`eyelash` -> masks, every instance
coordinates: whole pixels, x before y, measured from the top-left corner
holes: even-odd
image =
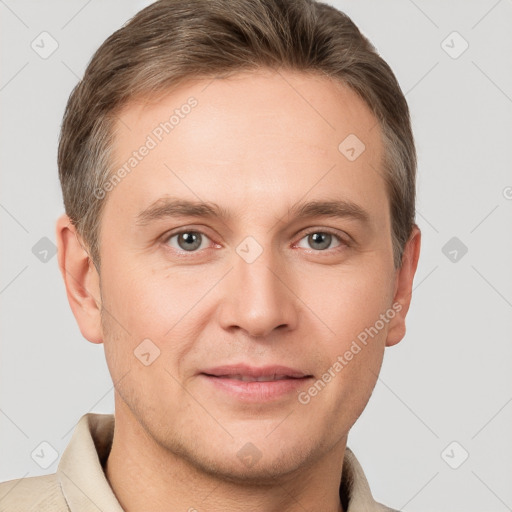
[[[340,242],[339,246],[329,249],[320,250],[310,249],[304,249],[310,252],[319,253],[317,254],[325,253],[329,255],[339,252],[349,247],[348,241],[343,237],[337,233],[327,228],[317,229],[313,228],[307,232],[299,239],[298,243],[310,235],[315,233],[328,234],[332,236]],[[194,229],[183,229],[166,235],[163,240],[164,244],[168,246],[171,251],[178,253],[180,257],[191,257],[206,249],[193,251],[187,251],[180,249],[171,248],[168,244],[171,239],[185,233],[190,233],[199,234],[209,239],[211,238],[200,230]]]

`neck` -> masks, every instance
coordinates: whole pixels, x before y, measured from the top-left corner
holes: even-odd
[[[123,509],[127,512],[182,510],[190,512],[206,511],[211,512],[246,512],[263,509],[268,512],[297,512],[307,510],[320,510],[328,512],[343,512],[339,495],[342,465],[346,444],[346,437],[325,455],[305,468],[299,468],[291,474],[284,475],[280,478],[273,478],[266,483],[232,482],[219,475],[206,474],[178,454],[172,452],[157,444],[135,418],[124,403],[119,407],[116,400],[115,428],[112,447],[105,465],[106,477]]]

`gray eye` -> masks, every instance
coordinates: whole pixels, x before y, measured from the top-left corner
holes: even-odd
[[[176,249],[180,249],[185,251],[190,252],[194,251],[200,248],[203,242],[203,234],[195,231],[183,231],[183,232],[175,234],[169,237],[168,242],[169,245]]]
[[[331,243],[332,239],[332,235],[328,233],[317,232],[319,233],[313,233],[308,236],[308,242],[313,249],[323,250],[329,247]]]
[[[325,231],[318,230],[311,232],[303,237],[299,243],[299,246],[306,249],[312,249],[320,251],[323,251],[327,249],[332,249],[343,246],[342,239],[338,236]],[[336,245],[332,244],[337,241]]]

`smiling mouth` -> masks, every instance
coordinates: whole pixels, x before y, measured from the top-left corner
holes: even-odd
[[[208,377],[223,378],[227,379],[240,381],[245,382],[268,382],[292,379],[296,380],[305,378],[308,376],[300,377],[296,377],[285,375],[278,375],[278,374],[263,376],[252,376],[239,374],[225,375],[214,375],[205,373]]]
[[[289,400],[314,377],[313,376],[295,368],[279,365],[271,365],[263,367],[257,367],[245,364],[236,364],[234,365],[227,365],[204,369],[200,374],[210,385],[226,399],[230,399],[235,403],[250,403],[255,404],[270,403],[282,400]]]
[[[306,378],[312,377],[312,375],[308,374],[301,370],[292,367],[280,365],[253,366],[249,364],[239,363],[240,364],[222,365],[202,369],[201,374],[206,376],[224,380],[230,380],[244,382],[275,382],[285,380],[300,380]]]

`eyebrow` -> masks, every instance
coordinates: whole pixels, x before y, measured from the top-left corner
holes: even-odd
[[[137,215],[136,224],[142,226],[149,224],[150,222],[167,218],[180,217],[211,218],[219,218],[226,221],[234,215],[224,208],[215,203],[199,201],[194,201],[165,197],[157,200]],[[316,200],[308,202],[300,202],[289,208],[287,216],[298,219],[323,216],[335,218],[352,219],[365,224],[370,224],[370,216],[368,212],[356,203],[346,200]]]
[[[157,200],[137,215],[136,225],[145,225],[153,221],[171,217],[176,217],[219,218],[226,219],[230,217],[229,212],[215,203],[208,202],[194,201],[165,197]]]

